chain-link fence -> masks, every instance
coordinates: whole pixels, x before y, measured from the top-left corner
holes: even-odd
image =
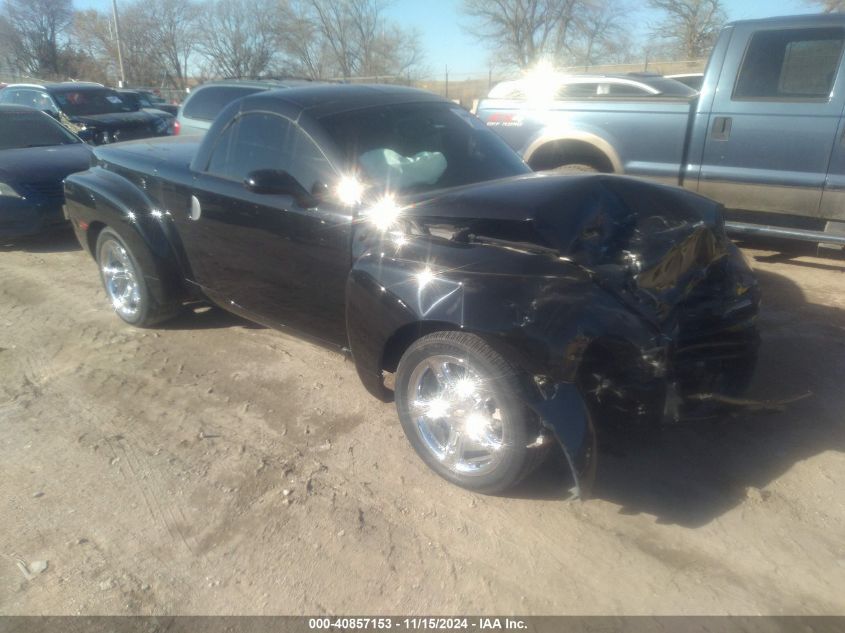
[[[332,81],[344,81],[352,83],[379,83],[405,85],[428,90],[470,108],[480,99],[485,97],[491,88],[500,81],[519,78],[519,71],[504,71],[497,69],[491,69],[486,73],[451,73],[445,68],[443,73],[425,78],[415,78],[408,76],[375,76],[346,78],[348,79],[333,78]],[[664,75],[703,72],[707,60],[646,61],[635,64],[625,64],[577,66],[558,69],[562,72],[602,74],[623,74],[635,72],[652,72]],[[173,88],[137,87],[152,90],[171,103],[181,103],[187,95],[186,91]],[[38,81],[30,77],[22,77],[0,73],[0,83],[10,83],[31,82]]]
[[[472,73],[452,73],[444,69],[443,75],[425,78],[393,77],[376,76],[351,78],[346,81],[354,83],[385,83],[407,85],[428,90],[470,108],[478,100],[485,97],[491,88],[501,81],[518,78],[520,74],[519,70],[505,71],[490,69],[486,74]],[[700,73],[705,69],[706,59],[699,60],[645,61],[634,64],[619,64],[565,67],[557,70],[564,73],[619,74],[646,72],[664,75]]]

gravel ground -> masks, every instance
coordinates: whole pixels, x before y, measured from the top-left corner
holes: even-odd
[[[845,386],[845,262],[802,254],[746,248],[764,287],[762,359],[751,391],[762,399],[813,393],[780,413],[742,414],[716,422],[678,427],[600,458],[595,497],[586,503],[565,500],[566,471],[555,459],[508,497],[478,496],[445,483],[421,464],[404,438],[392,406],[372,400],[359,383],[352,364],[321,348],[212,309],[202,309],[154,331],[129,328],[109,311],[94,265],[67,234],[3,247],[0,262],[0,614],[293,614],[312,613],[453,614],[845,614]]]

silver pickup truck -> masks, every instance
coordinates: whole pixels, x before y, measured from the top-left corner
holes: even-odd
[[[525,78],[527,89],[520,94],[495,89],[478,106],[477,115],[517,150],[534,170],[546,170],[575,164],[596,170],[638,176],[678,185],[711,197],[726,207],[731,232],[781,236],[841,246],[845,243],[845,66],[841,63],[845,33],[845,15],[813,15],[732,22],[723,29],[709,60],[700,93],[688,96],[660,89],[641,93],[606,86],[590,92],[564,89],[559,79]]]

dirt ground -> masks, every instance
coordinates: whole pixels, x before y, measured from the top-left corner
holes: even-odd
[[[447,484],[424,467],[405,440],[392,406],[371,399],[360,384],[351,364],[323,349],[211,309],[188,315],[156,331],[125,327],[108,307],[93,263],[67,234],[4,247],[0,261],[0,614],[457,614],[845,614],[845,261],[747,248],[764,287],[762,359],[751,391],[763,399],[814,393],[781,413],[751,414],[670,429],[619,454],[601,454],[594,499],[583,503],[565,501],[566,471],[554,460],[510,496],[479,496]]]

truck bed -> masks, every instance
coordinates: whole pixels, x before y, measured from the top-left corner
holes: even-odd
[[[578,138],[605,145],[615,153],[621,173],[648,177],[672,184],[678,184],[684,157],[688,124],[696,99],[651,97],[647,98],[616,98],[557,101],[531,106],[520,100],[486,99],[478,105],[478,116],[530,162],[537,148],[555,136]]]

